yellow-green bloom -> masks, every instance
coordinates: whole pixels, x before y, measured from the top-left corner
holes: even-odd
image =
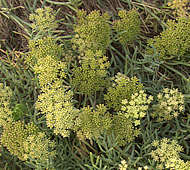
[[[64,137],[68,137],[70,134],[70,130],[72,130],[74,126],[74,120],[76,117],[79,111],[74,106],[72,102],[73,93],[65,87],[60,87],[58,82],[58,86],[53,86],[45,88],[44,88],[42,93],[38,96],[38,100],[36,103],[36,109],[37,109],[43,114],[45,114],[46,118],[46,122],[48,127],[54,130],[54,133],[58,135],[59,134],[63,136]]]
[[[182,146],[179,145],[176,140],[166,139],[168,138],[164,138],[161,140],[157,140],[152,143],[152,146],[156,148],[156,149],[151,152],[151,155],[153,159],[157,162],[157,168],[160,169],[165,169],[167,168],[179,170],[190,170],[189,162],[184,162],[180,157],[179,153],[184,150],[183,149]]]
[[[46,137],[45,133],[41,132],[40,132],[37,134],[28,136],[24,142],[23,141],[23,146],[25,154],[24,153],[24,158],[27,159],[32,162],[44,164],[48,164],[50,159],[52,159],[54,158],[56,154],[55,147],[55,143]]]
[[[34,65],[39,61],[37,60],[42,59],[48,56],[52,56],[54,59],[59,60],[61,55],[62,55],[63,51],[62,47],[56,43],[56,41],[51,37],[45,37],[37,40],[29,40],[29,53],[27,54],[26,61],[30,66],[30,67],[34,67]]]
[[[169,0],[168,5],[171,9],[175,9],[174,10],[173,14],[181,17],[183,16],[184,17],[189,15],[188,12],[188,11],[190,8],[188,6],[188,0]]]
[[[9,122],[13,121],[13,112],[10,107],[10,104],[13,93],[11,89],[8,86],[4,86],[1,82],[0,84],[0,128],[2,125],[2,127],[6,126],[6,123]]]
[[[39,81],[41,87],[44,87],[51,84],[56,81],[58,81],[66,77],[65,73],[66,65],[64,62],[56,60],[54,57],[47,55],[49,56],[47,56],[43,58],[38,59],[38,61],[36,65],[34,67],[34,73],[38,75]]]
[[[171,20],[168,21],[168,25],[167,29],[163,31],[160,35],[156,36],[153,38],[148,40],[148,43],[147,54],[153,55],[155,51],[156,53],[156,58],[157,58],[164,61],[167,60],[187,60],[186,56],[189,54],[190,50],[189,51],[190,41],[190,16],[188,17],[183,17],[177,18],[177,21]]]
[[[73,87],[75,91],[79,92],[83,94],[91,95],[96,93],[98,91],[103,91],[104,89],[108,84],[108,70],[107,70],[110,65],[106,56],[103,56],[101,51],[96,51],[96,53],[90,50],[88,50],[87,49],[86,54],[81,60],[81,66],[76,66],[72,71],[71,87]]]
[[[140,91],[134,94],[132,94],[131,98],[132,99],[128,101],[127,99],[123,100],[122,103],[121,112],[125,117],[134,121],[135,126],[139,125],[140,124],[140,120],[145,116],[149,107],[149,104],[152,102],[153,98],[154,97],[150,96],[148,97],[146,93],[142,90],[140,90]]]
[[[26,160],[24,147],[23,146],[23,142],[26,141],[26,140],[29,135],[33,135],[37,134],[39,130],[38,129],[33,123],[30,123],[25,125],[24,122],[18,121],[14,122],[15,121],[11,122],[7,122],[6,125],[6,126],[3,127],[3,132],[1,136],[1,142],[3,146],[7,148],[10,153],[16,156],[21,160]]]
[[[177,90],[179,89],[172,89],[165,88],[162,92],[157,95],[157,104],[153,105],[153,111],[152,116],[158,119],[157,120],[157,121],[170,120],[176,117],[181,113],[184,111],[184,97],[182,93]]]
[[[106,106],[105,106],[102,104],[96,106],[96,109],[93,110],[93,108],[88,106],[89,107],[85,107],[80,110],[78,118],[76,119],[75,126],[75,131],[77,132],[77,136],[81,139],[85,139],[85,138],[89,139],[94,138],[98,138],[104,131],[108,130],[111,126],[112,121],[110,113],[107,110]]]
[[[108,90],[107,94],[104,95],[104,99],[109,108],[113,108],[114,110],[118,111],[121,109],[122,105],[122,100],[125,100],[130,101],[133,94],[142,90],[143,85],[139,82],[139,80],[135,77],[130,78],[123,74],[119,73],[118,73],[113,79],[112,87],[109,87]]]
[[[120,10],[118,13],[118,14],[120,18],[119,20],[115,20],[113,23],[113,27],[117,33],[118,34],[118,38],[121,44],[126,45],[131,43],[135,40],[136,40],[140,32],[140,20],[138,12],[136,10],[132,10],[127,12],[126,10]]]
[[[131,142],[139,135],[140,131],[139,129],[134,126],[134,122],[130,119],[126,118],[122,113],[118,113],[118,114],[113,115],[112,120],[112,125],[108,132],[111,134],[114,133],[115,138],[116,137],[118,145],[123,146],[121,145],[125,145],[130,142]]]
[[[39,32],[44,33],[42,34],[47,33],[49,32],[47,31],[51,32],[49,31],[55,30],[58,26],[57,22],[56,21],[56,17],[55,13],[52,8],[48,7],[44,7],[46,8],[40,8],[36,9],[35,13],[31,14],[29,17],[30,21],[32,21],[32,24],[31,24],[33,31],[38,33]]]
[[[92,11],[91,13],[87,15],[87,12],[83,10],[79,10],[77,13],[77,24],[75,24],[74,29],[74,31],[76,34],[72,40],[76,49],[77,47],[80,53],[85,53],[87,49],[88,50],[92,50],[94,52],[97,50],[101,50],[104,54],[106,50],[110,43],[111,26],[110,28],[109,22],[110,16],[109,17],[108,13],[100,14],[100,11]]]

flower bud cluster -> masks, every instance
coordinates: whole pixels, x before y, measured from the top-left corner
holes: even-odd
[[[48,7],[44,7],[46,8],[39,8],[34,12],[36,13],[34,13],[29,16],[29,20],[32,21],[31,28],[32,26],[33,31],[38,33],[40,32],[44,34],[46,32],[47,34],[49,30],[50,31],[55,30],[58,26],[57,22],[56,21],[56,17],[55,13],[52,8]]]
[[[12,121],[6,123],[6,126],[3,127],[3,132],[1,136],[1,142],[3,146],[7,148],[10,153],[16,156],[21,160],[26,160],[24,155],[25,153],[24,146],[23,148],[23,143],[27,138],[30,135],[36,135],[38,132],[38,128],[32,123],[30,123],[26,125],[25,126],[24,122],[20,121],[15,121],[17,122]]]
[[[59,59],[63,51],[62,47],[59,45],[57,45],[56,41],[51,37],[46,37],[36,40],[29,40],[29,52],[26,58],[26,62],[32,67],[36,64],[38,59],[42,59],[48,56],[52,56],[56,59]]]
[[[55,142],[54,142],[47,138],[46,134],[42,132],[39,132],[39,133],[35,135],[31,135],[27,137],[25,141],[23,143],[23,148],[25,152],[24,155],[25,160],[27,160],[27,159],[32,162],[44,164],[47,164],[49,160],[54,158],[56,153],[55,148]]]
[[[147,52],[147,54],[151,54],[152,56],[156,51],[156,57],[160,60],[172,60],[170,59],[177,60],[183,60],[187,59],[185,57],[190,51],[189,47],[190,45],[190,16],[188,17],[183,17],[177,18],[177,21],[171,20],[168,21],[167,25],[168,25],[167,29],[163,31],[160,35],[156,36],[153,38],[148,40],[148,45],[151,47],[148,47]]]
[[[139,36],[140,30],[140,20],[138,12],[135,10],[131,10],[127,12],[126,10],[120,10],[118,14],[120,18],[119,20],[114,21],[113,26],[113,27],[117,33],[118,34],[118,38],[121,44],[125,45],[132,42],[137,39],[138,34]]]
[[[96,109],[92,109],[94,108],[88,106],[83,108],[80,110],[78,118],[76,119],[75,126],[75,130],[77,131],[77,135],[79,138],[80,139],[85,139],[98,138],[104,131],[108,130],[111,126],[112,120],[111,121],[111,116],[107,111],[107,109],[105,105],[101,104],[96,106]]]
[[[12,117],[12,112],[10,108],[10,102],[12,95],[12,91],[9,87],[5,86],[1,83],[0,84],[0,127],[2,127],[6,126],[6,122],[8,121],[12,121],[13,120]]]
[[[139,135],[140,131],[139,129],[134,126],[134,122],[131,120],[125,117],[122,113],[117,113],[119,114],[114,114],[112,117],[112,125],[108,132],[111,134],[113,133],[117,140],[118,145],[123,146],[121,145],[125,145],[130,142],[131,142]]]
[[[174,10],[173,14],[181,17],[183,16],[183,17],[188,15],[188,12],[187,12],[190,8],[189,6],[188,8],[188,0],[171,0],[168,2],[168,6],[172,9]]]
[[[113,108],[115,111],[119,111],[121,109],[122,105],[122,100],[126,99],[126,100],[130,101],[131,99],[132,94],[134,94],[139,91],[142,90],[143,85],[139,82],[139,80],[135,77],[130,78],[125,75],[121,73],[119,73],[111,80],[113,80],[112,87],[109,87],[108,90],[107,94],[104,95],[104,99],[109,108]]]
[[[127,162],[124,160],[122,160],[120,165],[119,163],[119,170],[127,170],[128,166]]]
[[[110,43],[111,28],[109,24],[109,22],[110,16],[106,13],[105,13],[101,15],[100,12],[101,11],[93,11],[89,14],[87,16],[87,12],[83,10],[79,10],[77,14],[77,23],[74,27],[74,31],[76,34],[72,40],[74,49],[76,49],[77,48],[80,53],[90,49],[91,50],[94,52],[97,50],[99,50],[103,51],[104,54],[106,50]]]
[[[38,100],[36,103],[36,109],[40,110],[43,115],[45,113],[47,126],[51,129],[53,129],[55,134],[60,134],[64,137],[68,137],[70,134],[70,130],[73,129],[74,125],[74,120],[76,117],[78,113],[78,109],[74,108],[74,106],[72,102],[72,98],[73,94],[70,90],[68,92],[67,88],[61,87],[60,84],[56,84],[58,85],[51,86],[50,88],[44,88],[42,93],[38,96]]]
[[[77,66],[72,70],[73,74],[72,72],[71,86],[75,89],[75,91],[79,92],[83,94],[91,95],[98,91],[101,91],[107,86],[108,82],[108,70],[107,70],[110,65],[106,56],[103,56],[102,52],[97,50],[95,54],[92,50],[88,50],[81,60],[81,66]]]
[[[47,56],[43,58],[38,59],[38,61],[36,65],[34,67],[34,73],[38,75],[39,82],[41,87],[44,87],[51,84],[56,81],[58,81],[66,77],[65,72],[66,64],[64,62],[56,60],[54,57],[47,55],[49,56]]]

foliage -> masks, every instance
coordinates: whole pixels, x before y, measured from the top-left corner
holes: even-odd
[[[16,104],[13,110],[12,117],[13,115],[13,120],[17,121],[18,120],[19,120],[24,117],[25,113],[26,115],[28,111],[26,105],[22,104]]]

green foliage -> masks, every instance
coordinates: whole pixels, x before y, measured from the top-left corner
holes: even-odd
[[[28,112],[27,108],[25,104],[16,104],[13,110],[12,117],[13,115],[13,120],[15,120],[15,121],[19,120]]]
[[[167,120],[167,121],[177,117],[179,114],[183,112],[185,108],[184,107],[184,95],[176,89],[172,89],[165,88],[162,92],[157,95],[157,104],[153,105],[153,111],[152,116],[157,118],[157,121],[161,122],[162,121]]]
[[[119,73],[111,80],[113,80],[112,87],[109,87],[108,90],[107,94],[104,95],[104,99],[109,108],[113,108],[115,111],[119,111],[121,108],[122,104],[122,100],[126,99],[129,101],[130,101],[132,94],[133,94],[142,90],[143,86],[136,77],[130,78],[129,79],[126,75]]]
[[[113,23],[113,27],[116,32],[120,43],[124,45],[130,44],[131,43],[135,40],[136,40],[138,36],[140,33],[140,24],[141,24],[138,12],[135,10],[131,10],[127,12],[126,10],[121,10],[118,12],[118,16],[121,18],[119,20],[115,20]]]
[[[97,50],[101,50],[104,54],[106,50],[110,43],[111,28],[109,24],[109,21],[110,17],[107,12],[101,15],[100,12],[95,10],[91,12],[91,13],[87,15],[87,12],[83,10],[79,10],[77,13],[77,24],[75,24],[74,29],[74,31],[76,34],[72,40],[72,41],[74,44],[74,49],[79,49],[77,50],[81,53],[84,53],[89,49],[93,51],[94,52]]]
[[[168,21],[167,25],[168,25],[167,29],[163,31],[160,35],[156,36],[153,38],[148,40],[148,45],[154,48],[149,48],[148,47],[147,53],[150,54],[154,54],[154,49],[156,50],[156,57],[160,60],[166,61],[169,60],[180,60],[184,61],[189,60],[187,56],[190,52],[189,48],[190,44],[190,17],[179,17],[181,18],[177,18],[177,21],[171,20]]]
[[[87,50],[89,51],[86,51],[86,55],[82,58],[81,62],[81,66],[77,66],[72,70],[72,74],[71,85],[75,90],[75,91],[79,92],[83,94],[91,95],[98,91],[103,91],[104,89],[108,84],[108,72],[109,62],[106,56],[103,56],[101,51],[98,51],[94,54],[91,50]]]
[[[164,137],[161,141],[156,140],[151,144],[157,149],[151,152],[152,159],[153,158],[157,163],[157,169],[164,169],[166,168],[184,170],[189,170],[190,168],[190,161],[188,161],[185,163],[182,159],[181,161],[179,153],[183,151],[183,150],[182,146],[179,145],[176,140],[172,140],[165,138]]]
[[[98,105],[97,105],[95,110],[91,107],[85,107],[81,109],[78,117],[76,120],[75,127],[76,133],[77,131],[77,136],[81,139],[89,139],[96,138],[96,139],[107,130],[111,127],[112,120],[111,117],[110,113],[107,110],[106,106],[105,106],[102,104]]]

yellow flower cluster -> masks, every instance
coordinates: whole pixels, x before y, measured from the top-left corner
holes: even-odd
[[[165,138],[164,137],[161,141],[155,140],[151,145],[157,149],[151,152],[152,159],[153,158],[157,163],[157,169],[162,170],[170,168],[172,170],[174,169],[179,170],[190,170],[190,161],[185,162],[182,160],[180,158],[179,151],[180,153],[183,149],[177,142],[176,140],[172,140]]]
[[[93,11],[89,14],[87,16],[87,12],[83,10],[79,10],[77,13],[77,23],[74,28],[74,31],[76,34],[72,40],[72,41],[74,45],[74,49],[76,49],[77,48],[80,53],[85,53],[85,51],[89,49],[93,51],[94,53],[96,50],[100,50],[103,51],[104,54],[106,49],[109,46],[110,42],[111,28],[109,24],[110,15],[109,17],[108,13],[100,14],[100,11]]]
[[[37,134],[38,130],[38,128],[32,123],[30,123],[26,125],[25,126],[24,122],[19,121],[13,122],[12,123],[11,121],[6,123],[6,126],[3,127],[3,132],[1,136],[1,142],[3,146],[7,148],[10,153],[16,156],[21,160],[26,160],[24,155],[25,153],[25,151],[23,147],[23,143],[27,138],[29,135],[33,135]]]
[[[66,87],[60,87],[59,83],[52,86],[49,88],[44,88],[43,92],[38,96],[38,100],[36,103],[36,109],[40,110],[43,115],[45,113],[47,126],[52,129],[53,129],[55,134],[60,134],[64,137],[68,137],[70,134],[70,130],[73,129],[74,124],[74,120],[76,117],[78,113],[78,109],[74,108],[72,101],[72,98],[73,94],[70,90],[68,91]]]
[[[56,81],[62,81],[60,80],[66,77],[65,72],[66,64],[64,62],[56,60],[54,57],[47,55],[49,56],[47,56],[43,58],[38,59],[38,61],[36,65],[34,67],[34,73],[38,75],[39,81],[41,87],[46,87],[46,86],[51,84]]]
[[[168,6],[172,9],[174,9],[174,15],[180,16],[180,17],[189,15],[187,11],[190,9],[190,7],[188,7],[188,2],[190,1],[186,0],[171,0],[168,2]]]
[[[129,102],[127,99],[123,100],[122,101],[121,113],[127,118],[132,120],[136,126],[140,125],[140,121],[146,114],[149,107],[149,104],[152,102],[153,98],[152,96],[147,97],[147,94],[142,90],[140,90],[140,91],[134,94],[132,94],[131,99]]]
[[[98,91],[100,91],[104,89],[108,84],[108,72],[107,70],[110,65],[106,56],[103,56],[101,51],[96,51],[96,53],[90,50],[86,50],[86,55],[82,58],[81,62],[81,66],[77,66],[72,70],[72,74],[71,85],[76,91],[81,93],[84,94],[91,95]]]
[[[113,108],[115,111],[119,111],[121,108],[122,104],[122,100],[126,99],[129,101],[131,100],[131,96],[137,92],[138,92],[143,89],[142,88],[143,86],[136,77],[128,78],[126,75],[119,73],[112,79],[113,81],[112,87],[109,87],[108,90],[107,94],[104,95],[104,99],[109,108]]]
[[[177,90],[179,89],[170,89],[166,88],[162,90],[164,91],[160,93],[157,95],[157,105],[156,103],[153,107],[153,112],[152,116],[157,118],[158,121],[169,120],[170,120],[176,117],[181,113],[184,111],[184,97],[182,93]]]
[[[57,59],[59,59],[62,54],[63,51],[61,46],[59,45],[57,45],[56,41],[51,37],[46,37],[36,40],[30,40],[29,43],[29,52],[26,58],[26,62],[32,67],[36,64],[38,59],[41,59],[46,57],[47,56],[51,56]]]
[[[147,48],[147,54],[153,55],[156,51],[156,58],[160,59],[161,60],[169,60],[173,59],[178,60],[185,60],[186,55],[189,54],[190,50],[189,48],[190,44],[190,16],[188,17],[183,17],[177,18],[177,21],[171,20],[168,21],[168,28],[161,33],[160,35],[156,36],[153,38],[148,40],[148,46],[151,46]]]
[[[118,13],[120,19],[115,21],[114,20],[113,27],[117,33],[118,34],[118,38],[121,44],[125,45],[132,42],[136,39],[140,32],[140,20],[138,12],[135,10],[131,10],[127,12],[126,10],[120,10]]]
[[[20,160],[25,161],[29,158],[36,159],[37,159],[37,162],[42,161],[39,163],[43,163],[47,162],[47,156],[48,156],[53,153],[49,152],[47,147],[51,146],[51,142],[47,139],[46,138],[45,134],[40,133],[38,128],[37,127],[33,122],[26,124],[22,121],[17,121],[22,114],[23,109],[24,106],[20,105],[16,105],[13,111],[10,108],[10,101],[12,96],[12,92],[10,88],[0,83],[0,126],[2,126],[3,132],[2,130],[1,139],[0,137],[1,142],[0,142],[3,147],[6,147],[11,154],[17,156]],[[30,139],[34,139],[33,141]],[[31,141],[31,143],[28,142]]]
[[[121,164],[119,164],[119,170],[127,170],[128,166],[126,161],[124,159],[123,161],[122,159]]]
[[[102,104],[98,105],[97,105],[95,110],[91,107],[85,107],[81,109],[78,118],[76,119],[75,126],[75,130],[77,133],[77,137],[78,135],[79,139],[85,139],[98,138],[104,131],[108,130],[111,126],[112,120],[111,121],[111,116],[107,111],[107,107]]]
[[[1,83],[0,84],[0,128],[2,125],[2,127],[6,126],[6,122],[8,121],[12,121],[13,120],[12,117],[12,112],[10,108],[10,102],[12,95],[12,91],[9,87],[5,86]]]
[[[55,144],[54,142],[49,140],[43,132],[40,132],[36,135],[31,135],[27,137],[27,138],[23,143],[23,148],[25,152],[24,157],[26,161],[27,159],[32,162],[35,161],[35,163],[47,164],[49,160],[54,158],[56,154],[55,148]]]
[[[33,31],[38,33],[40,32],[44,34],[44,33],[48,33],[50,31],[55,30],[58,26],[57,22],[56,21],[56,17],[55,13],[52,8],[48,7],[44,7],[46,8],[38,8],[35,12],[35,13],[30,15],[29,18],[30,21],[32,21],[31,28],[32,26]]]
[[[120,145],[124,145],[129,142],[133,141],[139,134],[140,133],[140,129],[136,126],[140,125],[140,121],[146,114],[149,107],[149,104],[152,102],[153,98],[154,97],[150,96],[148,97],[146,93],[142,90],[139,90],[130,96],[130,99],[125,99],[121,101],[121,110],[115,115],[113,115],[112,127],[111,127],[110,131],[113,131],[115,136],[116,136],[118,144]]]

